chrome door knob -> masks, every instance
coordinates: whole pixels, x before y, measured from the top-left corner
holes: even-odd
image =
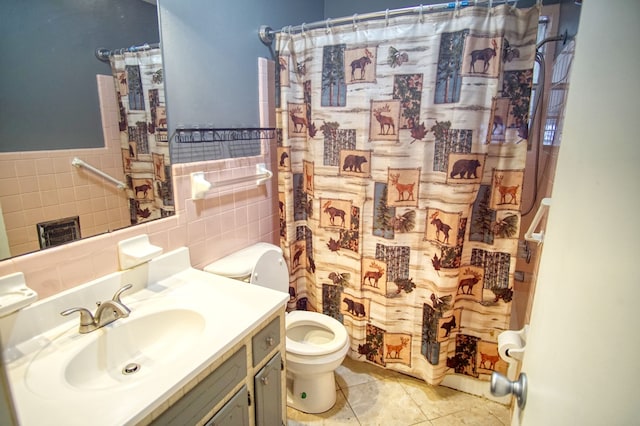
[[[491,377],[490,388],[492,395],[497,396],[503,396],[511,394],[515,395],[517,400],[518,406],[521,410],[525,407],[527,394],[527,378],[525,373],[520,374],[517,381],[511,381],[506,377],[499,373],[493,372]]]

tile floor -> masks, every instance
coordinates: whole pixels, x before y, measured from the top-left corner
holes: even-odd
[[[346,358],[342,365],[336,370],[337,404],[329,411],[319,414],[307,414],[287,407],[288,426],[309,425],[331,425],[396,426],[422,425],[444,426],[462,425],[497,426],[510,425],[510,414],[509,407],[489,400],[440,386],[431,386],[418,379],[392,371],[383,369],[367,363],[359,362]]]

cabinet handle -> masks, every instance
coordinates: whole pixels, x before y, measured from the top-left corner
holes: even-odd
[[[261,381],[265,386],[268,385],[269,381],[268,380],[268,376],[267,378],[266,376],[261,378]]]
[[[275,342],[275,341],[273,337],[268,337],[265,339],[267,346],[273,346]]]

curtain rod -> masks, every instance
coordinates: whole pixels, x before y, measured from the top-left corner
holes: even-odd
[[[122,54],[126,52],[135,52],[147,50],[160,47],[160,43],[144,43],[144,44],[136,46],[135,45],[127,48],[121,48],[112,50],[104,48],[97,48],[95,51],[95,55],[98,60],[105,62],[109,62],[110,56],[117,54]]]
[[[262,42],[270,47],[276,34],[281,33],[299,33],[307,30],[325,27],[329,30],[332,25],[341,25],[353,23],[355,26],[359,22],[383,18],[387,19],[393,17],[414,14],[420,14],[443,10],[456,10],[464,7],[480,5],[486,5],[489,7],[500,4],[509,4],[510,1],[513,7],[517,6],[518,0],[476,0],[472,1],[462,0],[438,4],[426,5],[421,4],[416,6],[394,9],[387,9],[383,11],[360,14],[355,14],[351,17],[345,17],[333,19],[329,18],[323,21],[319,21],[308,24],[304,23],[296,26],[286,26],[279,30],[275,30],[265,25],[261,26],[259,30],[259,36]],[[542,3],[542,0],[536,0],[539,7]]]

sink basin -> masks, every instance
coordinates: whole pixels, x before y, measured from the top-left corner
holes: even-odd
[[[62,360],[62,380],[68,385],[81,390],[103,390],[138,383],[146,377],[155,373],[162,374],[162,367],[169,365],[181,354],[188,350],[198,339],[205,327],[206,322],[202,315],[194,311],[186,309],[174,309],[155,312],[137,318],[133,317],[122,319],[86,335],[76,335],[74,339],[87,338],[87,343],[74,353],[69,354]],[[27,371],[26,384],[33,392],[40,393],[43,389],[43,376],[51,376],[51,372],[46,373],[42,371],[36,358]]]

